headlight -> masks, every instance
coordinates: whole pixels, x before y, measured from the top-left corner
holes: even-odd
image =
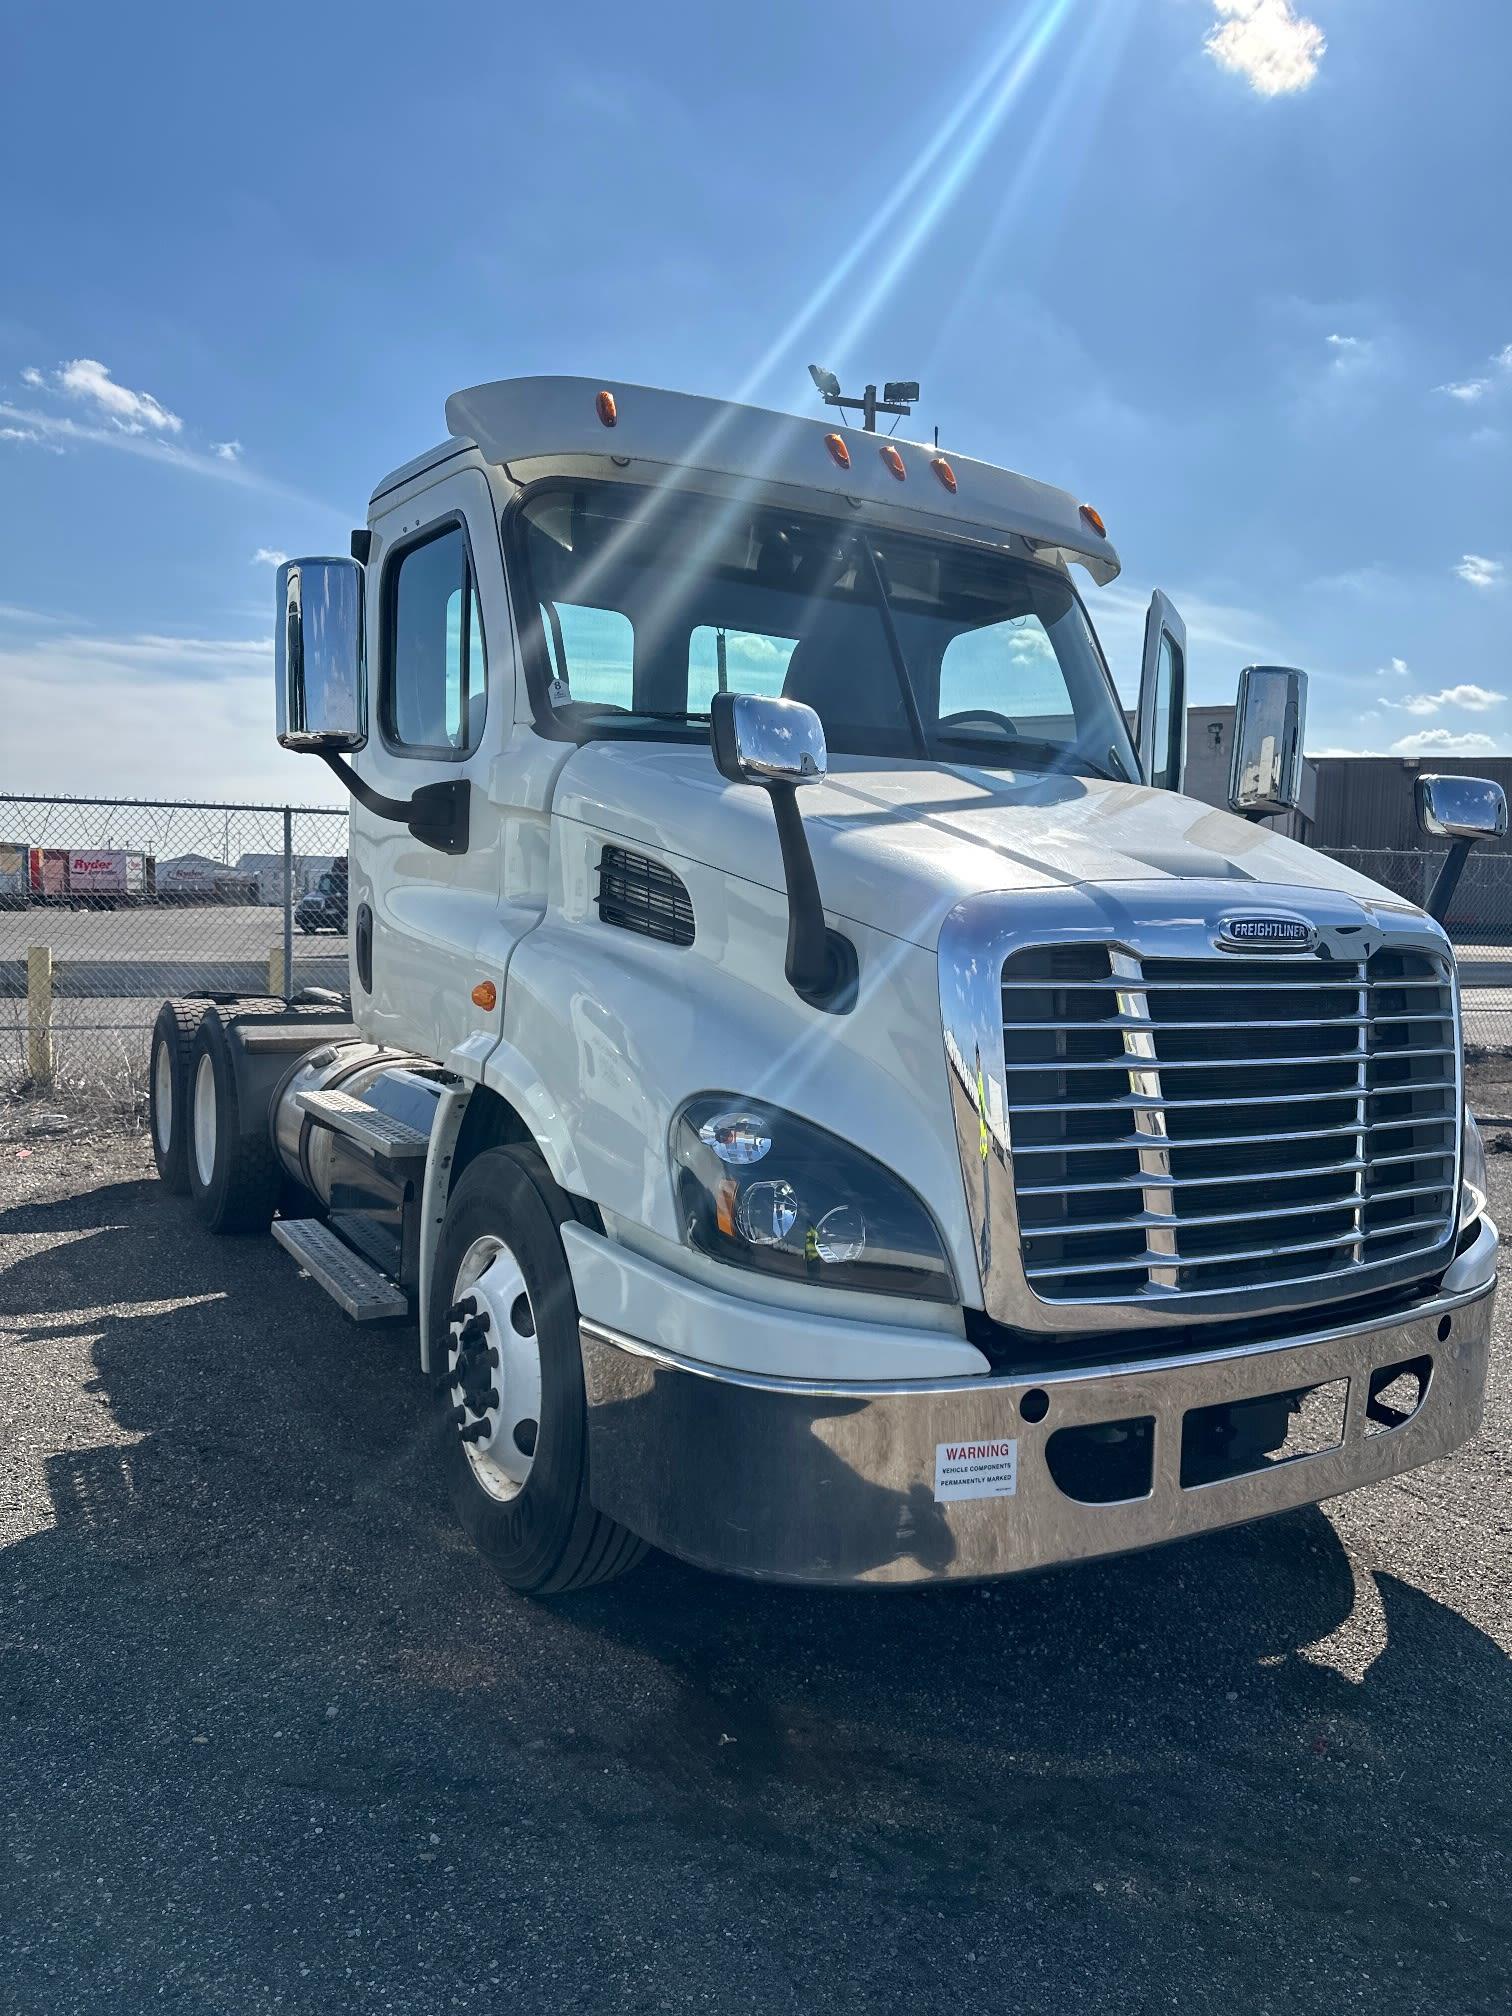
[[[682,1227],[690,1245],[714,1258],[790,1278],[824,1285],[950,1301],[957,1299],[953,1275],[939,1232],[921,1200],[891,1172],[841,1139],[775,1106],[714,1093],[692,1099],[674,1117],[671,1138],[673,1175]]]
[[[1468,1226],[1485,1211],[1488,1199],[1487,1165],[1483,1139],[1474,1117],[1466,1107],[1464,1114],[1459,1212],[1459,1224],[1462,1229]]]

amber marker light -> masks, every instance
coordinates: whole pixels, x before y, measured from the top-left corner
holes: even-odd
[[[481,1009],[491,1012],[497,1005],[497,987],[492,981],[484,980],[475,985],[471,991],[472,1002]]]
[[[849,468],[851,461],[849,448],[840,434],[832,432],[825,435],[824,444],[831,458],[838,467]]]
[[[945,457],[937,456],[931,459],[930,465],[937,478],[950,494],[956,494],[958,488],[956,475],[951,465]]]
[[[882,443],[879,452],[882,460],[889,471],[898,481],[906,480],[906,466],[899,450],[890,443]]]
[[[1087,504],[1082,504],[1079,508],[1080,515],[1083,521],[1101,537],[1106,539],[1107,533],[1105,524],[1100,514],[1095,508]]]
[[[617,403],[612,392],[604,388],[597,393],[595,402],[598,418],[605,427],[612,428],[617,425]]]

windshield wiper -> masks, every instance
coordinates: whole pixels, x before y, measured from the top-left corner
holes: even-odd
[[[936,741],[955,746],[989,751],[995,754],[1011,752],[1060,774],[1075,774],[1086,772],[1105,781],[1124,782],[1129,781],[1074,747],[1029,737],[989,737],[958,733],[942,728],[936,732]]]

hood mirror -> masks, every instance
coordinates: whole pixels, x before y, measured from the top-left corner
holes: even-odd
[[[1472,842],[1505,836],[1508,824],[1507,804],[1503,788],[1492,780],[1462,775],[1421,774],[1416,781],[1416,811],[1421,830],[1429,837]]]
[[[1502,786],[1491,780],[1464,775],[1419,774],[1414,791],[1419,828],[1430,838],[1446,838],[1451,842],[1425,907],[1434,920],[1443,923],[1473,846],[1481,840],[1503,838],[1508,828],[1507,802]]]
[[[710,702],[710,737],[715,766],[731,783],[755,785],[768,791],[776,821],[786,883],[789,913],[785,974],[794,991],[811,1006],[830,1012],[847,1012],[855,1003],[859,964],[853,943],[827,926],[808,839],[797,803],[797,786],[822,780],[827,773],[827,751],[822,723],[813,708],[793,700],[720,692]]]
[[[799,701],[736,693],[718,696],[723,704],[711,710],[711,737],[716,766],[731,781],[764,784],[782,782],[797,784],[821,780],[827,775],[827,751],[823,725],[814,709]]]
[[[1307,693],[1307,674],[1292,667],[1248,666],[1239,675],[1229,783],[1229,801],[1231,810],[1253,821],[1295,810],[1301,797]]]

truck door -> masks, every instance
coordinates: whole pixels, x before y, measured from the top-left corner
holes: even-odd
[[[1158,589],[1151,598],[1145,629],[1138,713],[1138,751],[1145,781],[1153,786],[1180,792],[1183,786],[1186,758],[1186,626],[1169,599]]]
[[[447,853],[415,838],[404,826],[352,804],[350,859],[350,957],[355,1018],[370,1037],[441,1060],[469,1037],[498,1034],[507,949],[500,927],[501,819],[487,789],[490,764],[509,731],[514,699],[513,650],[490,486],[480,470],[446,474],[374,521],[366,578],[366,649],[369,685],[369,738],[355,765],[363,780],[385,796],[404,800],[423,785],[460,779],[466,784],[468,830],[465,850]],[[486,1006],[491,980],[495,1006]]]

